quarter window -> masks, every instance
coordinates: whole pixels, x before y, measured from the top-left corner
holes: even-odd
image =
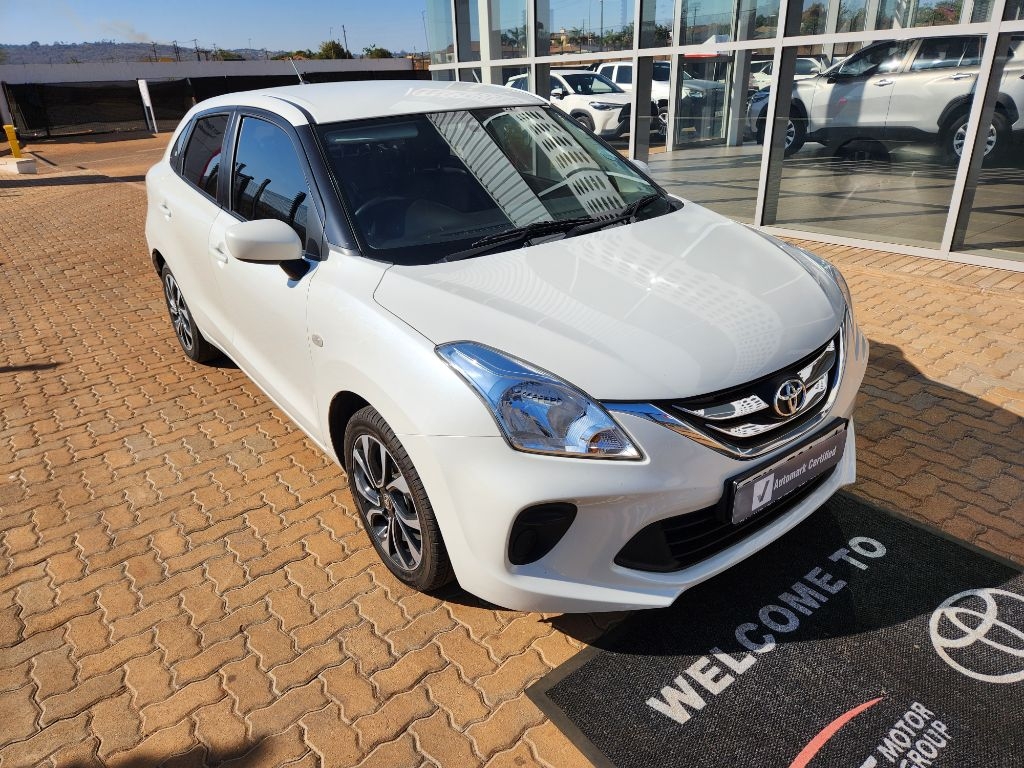
[[[242,122],[237,146],[232,184],[231,210],[246,220],[278,219],[290,225],[297,233],[304,245],[306,240],[306,227],[309,208],[309,191],[291,140],[283,130],[268,122],[257,118],[245,117]]]
[[[183,177],[216,199],[218,174],[221,159],[222,143],[228,120],[228,115],[215,115],[198,119],[188,141],[182,168]]]

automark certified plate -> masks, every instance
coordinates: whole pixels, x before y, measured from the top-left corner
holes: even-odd
[[[846,439],[846,424],[843,423],[812,443],[751,476],[733,482],[731,520],[734,524],[742,522],[761,510],[789,495],[837,465],[842,457]]]

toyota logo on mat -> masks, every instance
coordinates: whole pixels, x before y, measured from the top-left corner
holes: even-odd
[[[793,415],[800,409],[806,390],[804,383],[799,379],[794,378],[786,381],[781,385],[775,394],[773,407],[778,416],[789,417]]]
[[[932,613],[929,628],[931,641],[936,651],[945,662],[961,673],[976,680],[994,683],[1013,683],[1024,681],[1024,596],[1002,589],[985,588],[964,591],[948,599]]]

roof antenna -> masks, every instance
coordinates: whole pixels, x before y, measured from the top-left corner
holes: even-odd
[[[302,74],[298,70],[294,60],[290,56],[288,59],[292,66],[298,78],[300,84],[308,84],[308,82],[304,79]]]

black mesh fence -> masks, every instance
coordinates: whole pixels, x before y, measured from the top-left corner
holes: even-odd
[[[144,131],[149,130],[137,81],[30,84],[2,84],[20,135],[26,138],[126,131]],[[206,77],[147,81],[155,121],[160,132],[172,130],[192,105],[209,98],[233,92],[297,84],[296,75]],[[430,79],[429,71],[374,72],[360,71],[303,73],[304,78],[311,83],[374,79]]]

